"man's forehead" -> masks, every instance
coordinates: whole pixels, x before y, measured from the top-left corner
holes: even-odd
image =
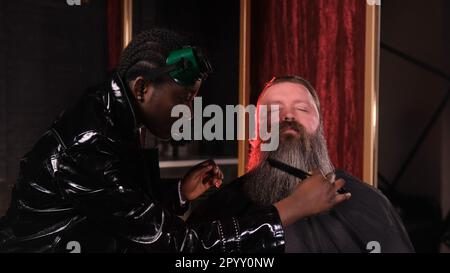
[[[258,104],[268,104],[282,101],[286,100],[293,101],[302,101],[314,103],[314,99],[308,90],[304,85],[298,83],[284,82],[281,83],[277,83],[265,89],[258,100]]]

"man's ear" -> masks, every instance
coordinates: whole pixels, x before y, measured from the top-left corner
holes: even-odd
[[[141,76],[138,76],[137,78],[132,81],[129,82],[129,86],[133,94],[133,95],[138,102],[142,102],[149,91],[151,84]]]

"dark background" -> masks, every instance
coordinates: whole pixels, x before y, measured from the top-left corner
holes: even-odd
[[[433,115],[449,90],[450,82],[423,68],[390,52],[382,46],[380,53],[379,131],[379,186],[386,184],[384,180],[396,184],[395,190],[404,195],[397,199],[401,204],[406,217],[405,223],[418,251],[426,252],[437,251],[439,238],[442,233],[442,218],[448,214],[450,207],[450,102],[447,102],[441,113],[434,119],[434,123],[428,128]],[[450,76],[450,1],[444,0],[423,1],[419,0],[384,0],[381,7],[381,42]],[[424,140],[421,145],[415,146],[422,135]],[[406,166],[402,175],[398,176],[402,165]],[[410,158],[410,164],[404,164]],[[412,154],[415,147],[417,152]]]
[[[19,161],[60,112],[80,95],[84,89],[103,80],[106,75],[107,62],[106,23],[106,1],[92,1],[89,5],[76,7],[70,6],[64,1],[41,1],[19,0],[17,1],[0,1],[0,142],[0,215],[2,215],[9,204],[10,189],[18,174]]]

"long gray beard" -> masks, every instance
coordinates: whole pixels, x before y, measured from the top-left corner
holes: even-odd
[[[283,138],[280,137],[280,143],[277,150],[269,152],[262,152],[260,149],[260,144],[250,150],[250,162],[248,167],[247,180],[244,185],[244,189],[252,201],[261,206],[265,206],[270,205],[279,201],[290,195],[295,187],[299,183],[299,179],[282,171],[271,167],[266,160],[269,157],[276,159],[287,164],[305,171],[310,171],[314,169],[319,169],[322,173],[327,174],[333,172],[334,168],[329,158],[325,139],[321,127],[318,132],[312,136],[308,135],[303,129],[300,139],[290,136]]]

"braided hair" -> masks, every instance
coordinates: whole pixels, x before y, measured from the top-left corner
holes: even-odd
[[[118,74],[124,81],[128,82],[132,80],[148,69],[164,66],[167,57],[171,51],[181,48],[184,44],[184,38],[175,32],[166,29],[156,28],[141,33],[134,38],[132,40],[122,52],[117,70]]]

